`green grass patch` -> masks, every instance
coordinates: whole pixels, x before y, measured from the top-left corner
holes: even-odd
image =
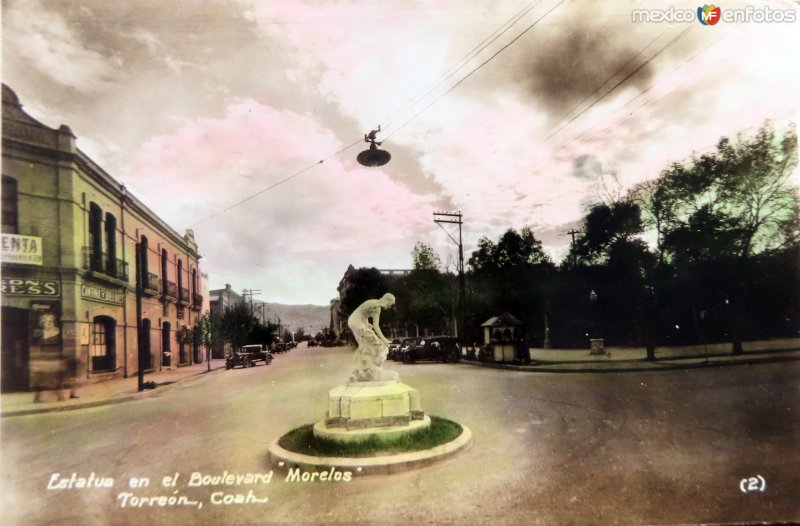
[[[427,428],[408,433],[394,439],[385,440],[374,437],[359,442],[343,443],[326,438],[318,438],[314,436],[312,424],[302,426],[291,431],[279,439],[279,445],[289,451],[314,456],[339,457],[366,457],[395,454],[430,449],[448,443],[462,434],[462,427],[458,424],[443,418],[431,416],[431,425]]]

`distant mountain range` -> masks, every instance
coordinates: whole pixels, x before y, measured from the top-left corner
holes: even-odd
[[[291,331],[296,331],[300,328],[303,328],[306,334],[314,335],[330,324],[330,306],[306,305],[287,305],[276,303],[271,303],[263,302],[264,308],[264,319],[274,321],[280,320],[281,325]]]

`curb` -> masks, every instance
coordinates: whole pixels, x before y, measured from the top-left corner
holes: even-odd
[[[157,389],[148,389],[123,396],[118,397],[87,402],[81,402],[69,405],[59,405],[47,407],[2,411],[0,418],[23,416],[27,416],[36,414],[64,412],[104,406],[109,405],[115,405],[153,396],[157,396],[161,393],[173,389],[176,385],[188,380],[221,370],[224,370],[224,366],[211,369],[210,371],[204,370],[173,381],[166,381],[159,385],[157,383]]]
[[[613,366],[612,363],[620,363],[631,364],[633,360],[610,362],[604,367],[585,367],[584,364],[593,364],[599,362],[574,362],[574,367],[564,367],[565,362],[555,363],[551,366],[545,362],[541,362],[537,365],[528,365],[524,366],[509,364],[471,361],[462,359],[461,363],[472,366],[496,369],[512,370],[520,372],[543,373],[614,373],[666,371],[688,369],[699,369],[713,367],[744,365],[753,365],[767,363],[774,363],[800,361],[800,356],[769,356],[761,358],[752,358],[736,360],[716,360],[688,363],[673,363],[680,359],[671,359],[669,364],[662,361],[647,362],[643,360],[637,361],[644,365],[636,367]]]
[[[355,458],[351,457],[318,457],[291,452],[278,445],[279,438],[271,444],[268,450],[269,461],[280,469],[287,470],[298,468],[310,471],[345,470],[352,471],[354,476],[361,476],[377,474],[391,474],[427,466],[451,456],[471,445],[472,441],[472,431],[461,423],[462,433],[453,441],[431,449],[385,456]]]

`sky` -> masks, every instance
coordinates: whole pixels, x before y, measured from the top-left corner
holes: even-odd
[[[556,262],[569,250],[568,230],[577,227],[590,204],[624,194],[632,185],[656,178],[665,167],[713,149],[720,137],[754,133],[768,119],[780,130],[797,120],[800,85],[800,16],[797,1],[725,2],[721,11],[747,10],[755,20],[702,25],[695,16],[699,3],[654,1],[494,0],[312,1],[308,0],[126,0],[5,0],[2,9],[3,82],[15,90],[26,111],[48,126],[70,125],[80,148],[177,231],[194,230],[210,288],[259,289],[259,301],[328,305],[347,266],[410,269],[413,246],[421,241],[434,247],[448,270],[455,271],[457,229],[442,230],[433,220],[436,211],[461,211],[466,259],[484,236],[496,241],[507,229],[530,227]],[[355,162],[365,134],[381,125],[377,138],[393,159],[383,167],[364,167]],[[795,22],[767,22],[762,19],[780,10],[795,12]],[[659,11],[649,22],[634,19],[634,10]],[[688,21],[675,20],[675,10],[692,14]]]

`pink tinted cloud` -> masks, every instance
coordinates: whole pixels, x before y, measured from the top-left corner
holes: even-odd
[[[143,148],[133,177],[138,191],[172,224],[193,226],[199,237],[205,237],[209,263],[216,256],[223,260],[232,239],[236,239],[236,249],[245,257],[240,264],[249,266],[270,265],[291,260],[291,254],[357,249],[413,237],[416,230],[428,221],[435,197],[415,194],[407,187],[392,180],[383,170],[362,167],[353,161],[363,144],[337,156],[330,155],[342,148],[331,132],[309,118],[287,111],[280,111],[250,99],[231,105],[222,117],[215,119],[199,119],[186,123],[171,134],[150,140]],[[196,223],[305,168],[310,168],[286,182],[224,213],[202,222]]]

